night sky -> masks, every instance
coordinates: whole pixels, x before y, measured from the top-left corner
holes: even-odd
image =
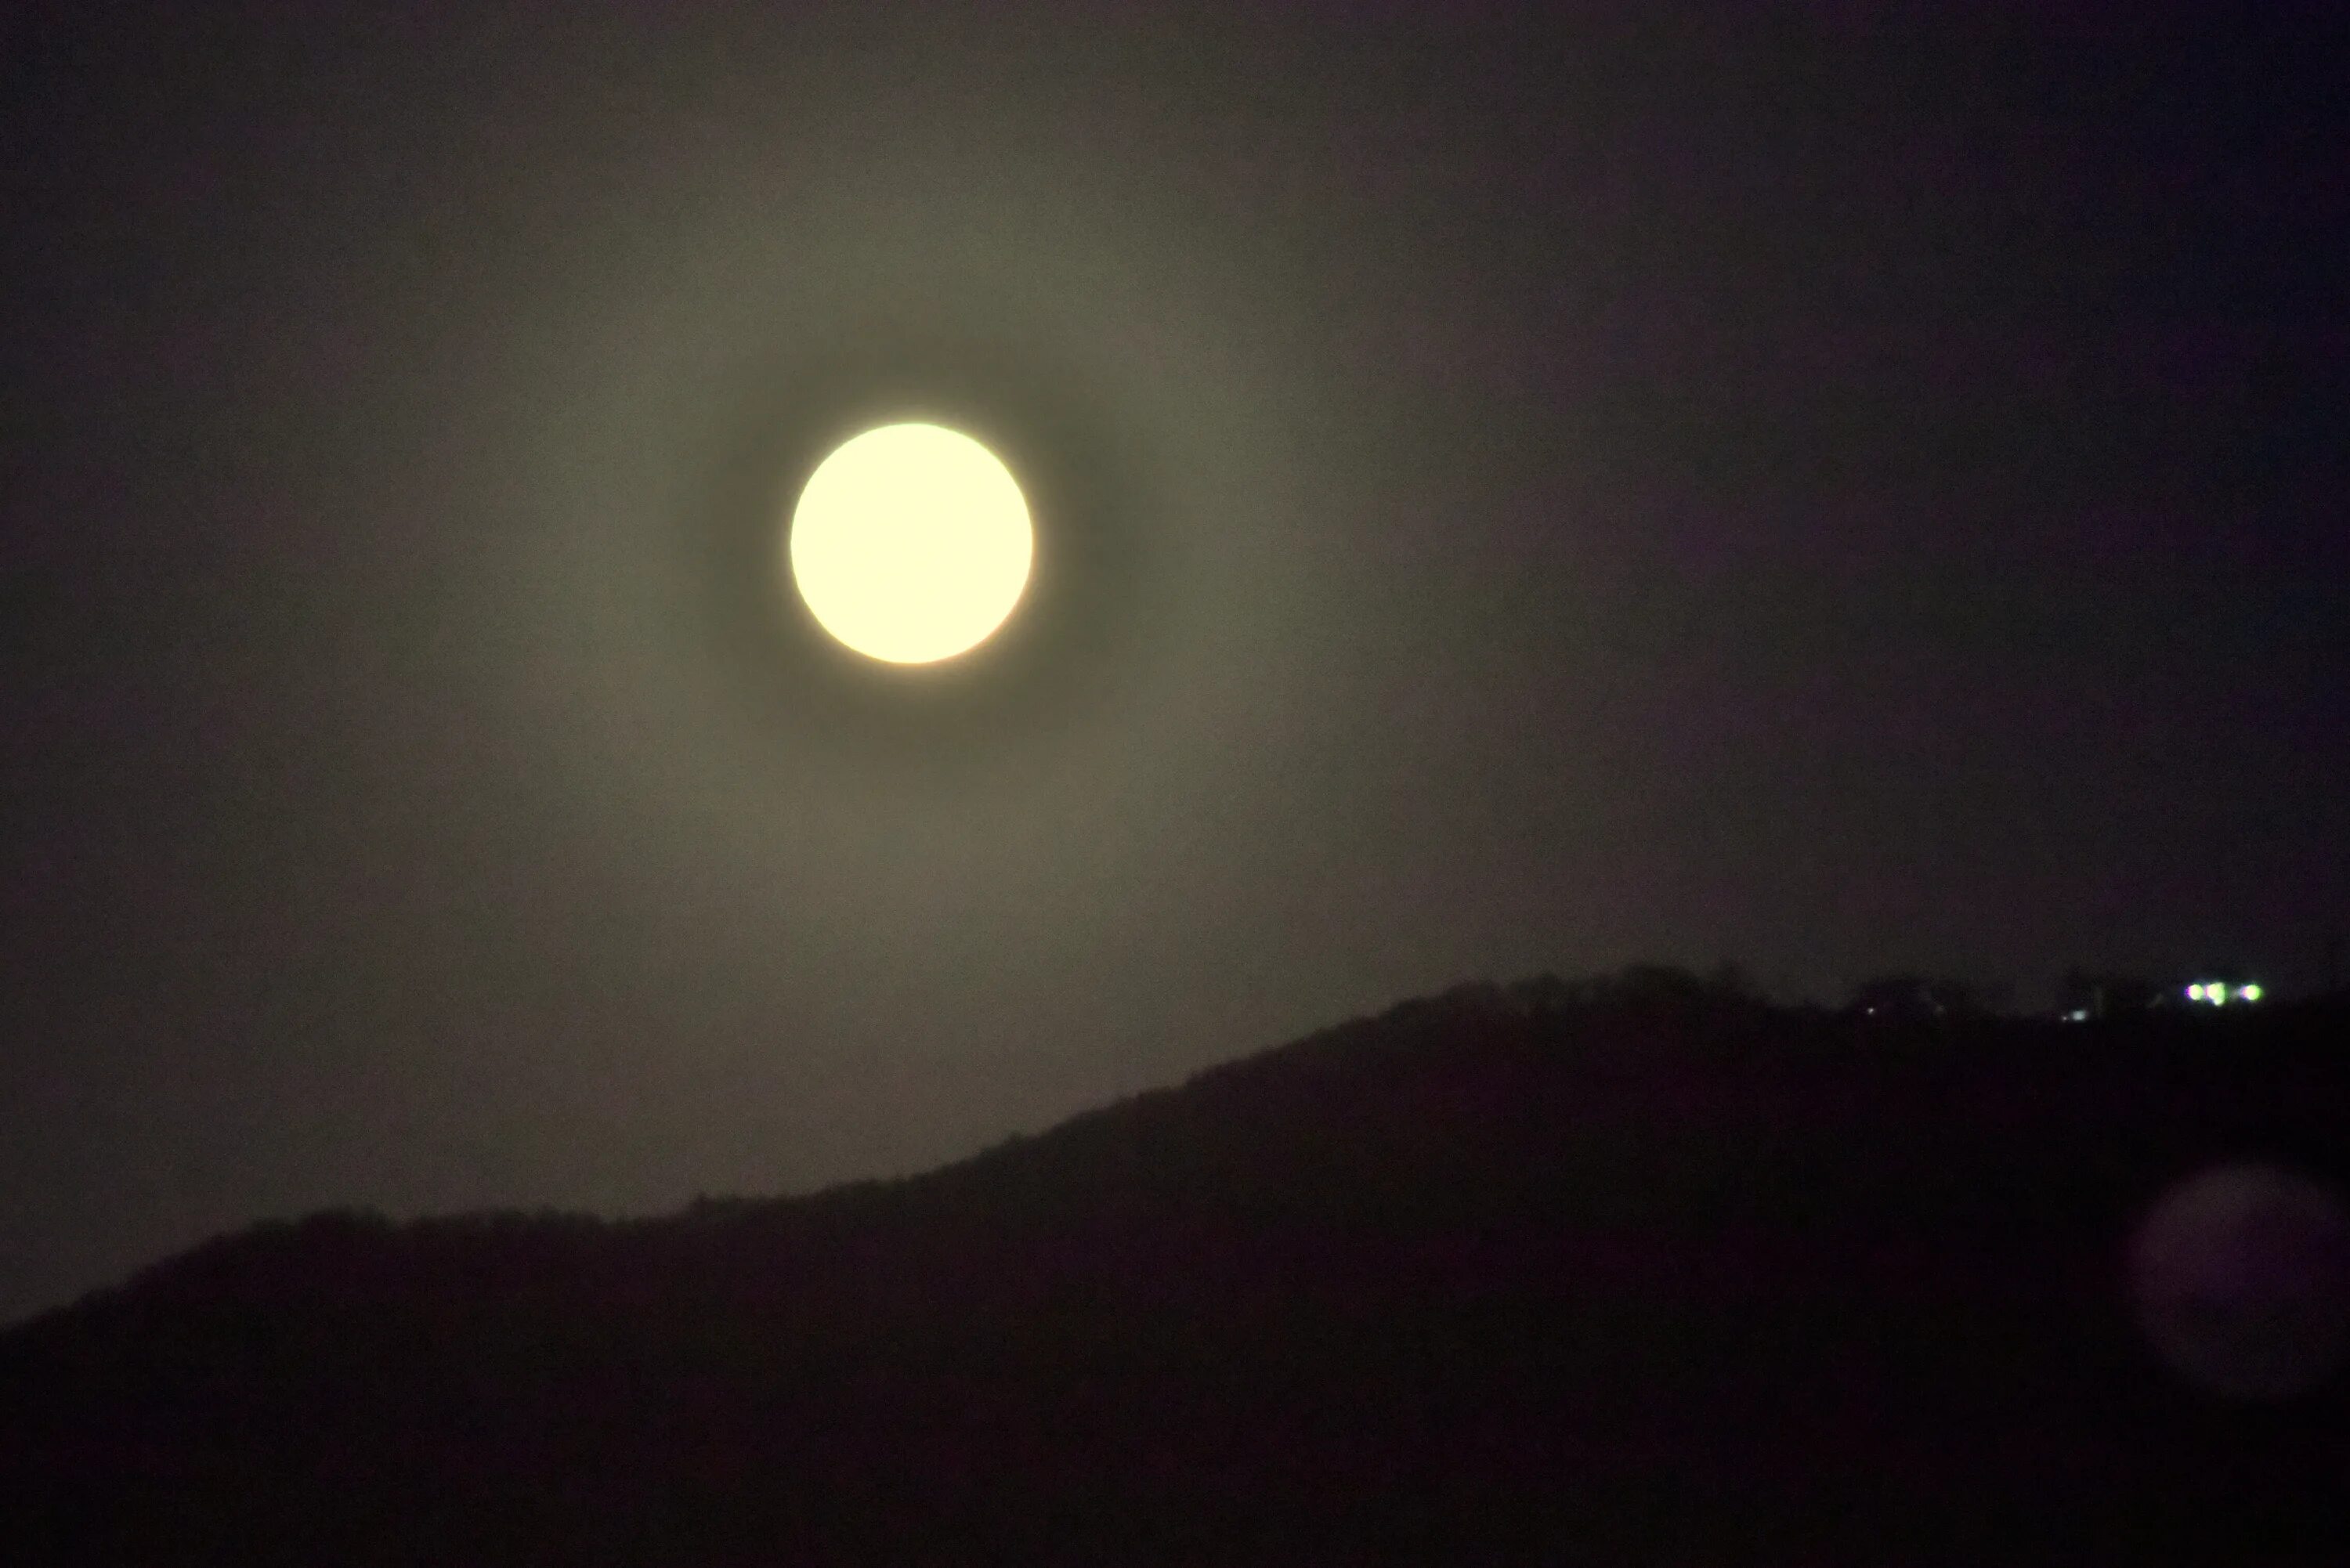
[[[2008,985],[2029,1006],[2073,963],[2169,977],[2227,962],[2285,992],[2320,983],[2327,933],[2350,925],[2349,23],[2110,7],[2060,24],[2026,6],[1554,9],[1234,7],[1147,18],[1082,5],[328,6],[19,7],[0,24],[0,702],[8,744],[0,1043],[0,1322],[58,1302],[220,1229],[334,1205],[640,1211],[924,1168],[1336,1020],[1469,979],[1731,960],[1790,1000],[1905,968]],[[889,672],[827,647],[775,573],[785,504],[830,441],[907,413],[962,423],[1012,462],[1039,514],[1033,602],[966,663]]]

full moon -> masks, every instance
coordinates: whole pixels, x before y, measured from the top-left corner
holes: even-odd
[[[1018,603],[1029,576],[1035,540],[1026,500],[1008,469],[986,447],[965,434],[933,424],[903,422],[865,431],[838,447],[818,465],[798,497],[788,531],[789,568],[797,590],[820,625],[844,645],[876,660],[907,665],[936,662],[967,651],[996,631]]]

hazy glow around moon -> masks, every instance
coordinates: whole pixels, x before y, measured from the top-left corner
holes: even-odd
[[[994,455],[972,438],[936,425],[909,422],[868,431],[837,448],[816,469],[798,499],[789,529],[788,556],[795,584],[818,622],[841,643],[875,659],[901,664],[929,663],[964,652],[994,633],[1017,604],[1029,576],[1035,541],[1027,504],[1014,477]]]

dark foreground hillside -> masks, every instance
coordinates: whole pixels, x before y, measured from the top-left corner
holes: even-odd
[[[922,1178],[636,1223],[492,1216],[402,1225],[331,1215],[220,1241],[0,1338],[0,1561],[270,1564],[1157,1563],[2269,1563],[2350,1562],[2350,1401],[2339,1375],[2291,1400],[2231,1401],[2198,1391],[2155,1359],[2133,1321],[2123,1262],[2132,1228],[2168,1185],[2217,1160],[2259,1157],[2340,1180],[2350,1155],[2350,1011],[2310,1007],[2124,1023],[1898,1025],[1779,1010],[1656,980],[1461,993],[1339,1028]]]

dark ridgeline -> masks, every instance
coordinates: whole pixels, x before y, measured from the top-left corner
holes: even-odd
[[[2344,1176],[2349,1008],[2317,1004],[2082,1024],[1968,1018],[1895,1023],[1774,1008],[1664,971],[1602,982],[1470,989],[1347,1024],[923,1177],[780,1201],[706,1203],[659,1222],[496,1216],[400,1224],[333,1214],[218,1241],[0,1338],[0,1558],[11,1563],[2342,1563],[2350,1476],[2350,1379],[2279,1405],[2233,1405],[2190,1391],[2144,1348],[2121,1284],[2126,1235],[2162,1188],[2212,1159],[2252,1156]]]

